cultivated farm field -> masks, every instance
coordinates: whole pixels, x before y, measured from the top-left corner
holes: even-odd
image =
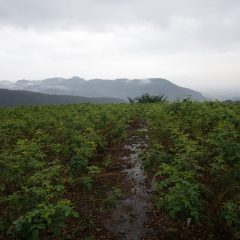
[[[149,104],[140,103],[124,104],[88,104],[18,107],[0,109],[0,239],[127,239],[131,231],[141,232],[137,239],[240,239],[240,103],[198,102],[187,99],[183,101],[153,103]],[[131,227],[138,219],[138,211],[128,208],[124,214],[123,221],[129,220],[122,232],[111,231],[114,227],[109,228],[107,222],[112,219],[118,206],[130,199],[135,199],[138,193],[130,190],[137,184],[138,178],[131,181],[125,176],[130,173],[135,174],[136,162],[129,161],[135,148],[129,150],[126,146],[134,145],[139,152],[135,160],[139,164],[138,174],[144,174],[144,191],[147,191],[149,204],[144,215],[143,224],[135,229]],[[138,203],[147,200],[137,196]],[[136,145],[141,140],[143,145]]]

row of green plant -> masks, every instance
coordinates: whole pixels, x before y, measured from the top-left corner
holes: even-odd
[[[68,189],[80,188],[84,191],[90,191],[95,183],[96,176],[101,172],[101,167],[108,167],[111,162],[110,158],[98,165],[93,165],[92,161],[98,153],[105,154],[112,145],[126,137],[126,130],[135,115],[136,107],[127,105],[99,105],[82,104],[78,105],[56,106],[41,106],[10,108],[0,109],[0,210],[0,234],[6,238],[33,239],[44,238],[44,234],[51,235],[59,235],[66,224],[66,220],[70,218],[78,218],[82,214],[76,211],[75,207],[68,197]],[[107,201],[103,204],[108,205]]]
[[[167,103],[148,105],[144,105],[144,112],[149,131],[149,150],[144,154],[143,161],[143,166],[148,172],[153,174],[153,186],[156,193],[156,206],[165,211],[171,217],[175,219],[185,219],[189,222],[204,223],[210,231],[214,234],[221,232],[232,234],[233,237],[239,237],[240,231],[240,116],[240,108],[239,104],[231,104],[216,102],[210,102],[200,103],[187,100],[182,102]]]

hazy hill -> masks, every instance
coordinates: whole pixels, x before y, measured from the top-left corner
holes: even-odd
[[[0,106],[10,106],[31,105],[40,105],[61,104],[65,104],[82,103],[86,102],[91,103],[119,103],[124,102],[124,100],[115,98],[91,98],[75,96],[59,95],[52,95],[46,94],[27,91],[21,90],[14,90],[0,89]]]
[[[151,95],[156,95],[163,94],[171,100],[185,97],[190,96],[194,99],[199,100],[203,100],[205,99],[202,94],[196,91],[186,88],[181,87],[174,84],[167,80],[159,78],[153,78],[144,80],[138,79],[133,80],[123,79],[110,80],[96,79],[89,80],[87,81],[78,77],[74,77],[69,79],[59,78],[53,78],[42,80],[36,81],[20,80],[15,83],[7,81],[0,81],[0,87],[15,90],[25,90],[44,93],[53,94],[69,95],[89,97],[105,97],[125,99],[129,96],[130,97],[135,97],[147,93]]]
[[[236,98],[237,99],[233,99],[225,100],[226,103],[240,103],[240,99]]]

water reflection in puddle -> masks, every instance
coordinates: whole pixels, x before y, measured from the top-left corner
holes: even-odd
[[[149,230],[144,227],[144,222],[146,221],[147,213],[150,209],[151,205],[150,203],[151,191],[147,186],[146,181],[146,177],[143,172],[141,168],[141,161],[139,155],[142,149],[147,147],[146,142],[142,139],[136,136],[131,137],[133,138],[128,139],[129,144],[125,145],[123,149],[128,150],[125,156],[120,159],[123,161],[123,166],[131,165],[130,169],[126,167],[122,172],[126,174],[124,181],[131,186],[130,193],[128,197],[120,201],[115,209],[113,210],[111,218],[107,219],[105,225],[106,228],[113,233],[120,239],[137,240],[142,239],[146,235]]]

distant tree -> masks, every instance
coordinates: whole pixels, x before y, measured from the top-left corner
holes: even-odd
[[[135,103],[135,98],[127,97],[127,98],[131,104]]]
[[[150,95],[149,93],[145,93],[147,94],[144,94],[140,96],[134,98],[128,97],[129,102],[133,104],[134,103],[153,103],[166,102],[167,100],[167,98],[163,95]]]

